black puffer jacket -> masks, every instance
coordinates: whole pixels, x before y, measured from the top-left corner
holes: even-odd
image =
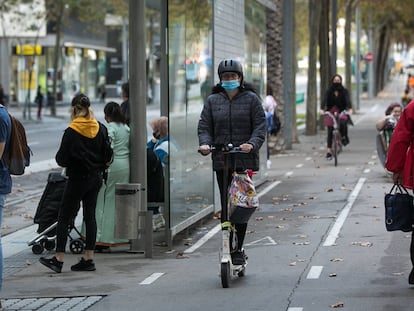
[[[225,146],[230,143],[236,146],[246,143],[253,144],[253,149],[250,153],[244,154],[235,154],[235,164],[237,170],[251,169],[256,171],[259,170],[259,150],[265,140],[266,130],[266,122],[261,100],[254,92],[245,88],[240,88],[240,92],[230,100],[223,88],[218,85],[213,90],[213,94],[208,97],[207,102],[204,106],[200,116],[198,127],[199,145],[208,145],[218,147]],[[222,153],[218,152],[212,152],[213,170],[222,170],[224,166],[224,161]]]

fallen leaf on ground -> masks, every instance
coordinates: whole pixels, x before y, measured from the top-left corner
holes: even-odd
[[[340,262],[345,260],[341,258],[334,258],[329,261],[336,262]]]
[[[329,274],[329,277],[335,277],[338,275],[336,273],[333,273]]]
[[[329,306],[332,308],[342,308],[344,307],[344,303],[342,302],[338,302]]]
[[[187,255],[184,255],[184,252],[178,252],[176,256],[176,259],[186,259],[191,258]]]
[[[327,192],[333,192],[333,190],[334,189],[330,188],[325,191]]]

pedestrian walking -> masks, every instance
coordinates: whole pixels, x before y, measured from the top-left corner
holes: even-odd
[[[35,98],[35,102],[37,105],[37,119],[40,120],[41,120],[41,116],[43,104],[44,96],[41,90],[41,86],[39,85],[37,89],[37,93]]]
[[[413,148],[414,140],[414,105],[412,101],[402,112],[398,122],[394,129],[388,150],[385,166],[387,170],[393,173],[392,177],[394,184],[401,184],[408,189],[414,189],[414,182],[412,177],[414,173],[414,152]],[[410,257],[412,265],[412,269],[408,278],[408,283],[412,285],[414,284],[414,230],[411,235],[410,253]]]
[[[71,267],[71,271],[92,271],[96,270],[93,258],[96,239],[96,206],[98,193],[102,184],[104,170],[110,165],[112,157],[112,148],[108,145],[109,139],[106,127],[95,119],[89,98],[81,93],[74,97],[71,104],[71,121],[68,128],[64,132],[60,146],[55,158],[58,165],[65,168],[65,173],[68,178],[63,195],[61,208],[59,210],[56,231],[56,254],[51,258],[40,257],[41,263],[55,272],[60,273],[62,269],[67,240],[68,229],[75,218],[82,202],[83,218],[86,227],[85,252],[79,262]]]
[[[250,85],[244,82],[242,65],[239,61],[232,59],[227,59],[220,62],[218,69],[218,74],[220,81],[213,89],[201,113],[198,125],[199,150],[203,155],[207,155],[211,152],[211,148],[215,147],[217,151],[231,144],[241,149],[245,153],[235,154],[235,167],[230,167],[229,170],[224,170],[225,165],[222,153],[213,151],[212,155],[213,165],[220,191],[222,215],[227,206],[227,190],[234,170],[243,171],[248,170],[259,171],[259,150],[265,140],[266,132],[266,122],[265,115],[261,100]],[[245,264],[245,259],[242,249],[247,227],[247,221],[240,221],[230,218],[235,229],[238,243],[237,250],[232,253],[232,264]],[[228,185],[223,184],[225,179]]]

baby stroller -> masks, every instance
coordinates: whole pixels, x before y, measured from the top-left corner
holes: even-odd
[[[51,172],[48,176],[47,184],[39,202],[34,219],[34,223],[39,225],[37,232],[40,234],[28,242],[28,246],[32,246],[32,252],[35,254],[41,254],[45,249],[49,251],[55,248],[56,242],[56,231],[58,212],[61,205],[64,190],[67,178],[59,172]],[[84,248],[84,241],[79,238],[74,239],[70,234],[71,230],[75,230],[79,237],[80,233],[74,225],[74,219],[73,219],[68,229],[68,236],[70,240],[70,249],[73,254],[79,254],[83,252]]]

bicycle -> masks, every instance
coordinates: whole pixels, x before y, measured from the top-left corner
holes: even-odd
[[[335,115],[328,111],[327,110],[324,114],[329,116],[332,119],[333,123],[332,144],[331,151],[332,149],[332,155],[334,159],[334,165],[337,166],[338,162],[338,155],[342,150],[342,136],[339,130],[338,123],[338,121],[342,114],[346,114],[346,112],[342,112],[339,114],[336,113]]]

